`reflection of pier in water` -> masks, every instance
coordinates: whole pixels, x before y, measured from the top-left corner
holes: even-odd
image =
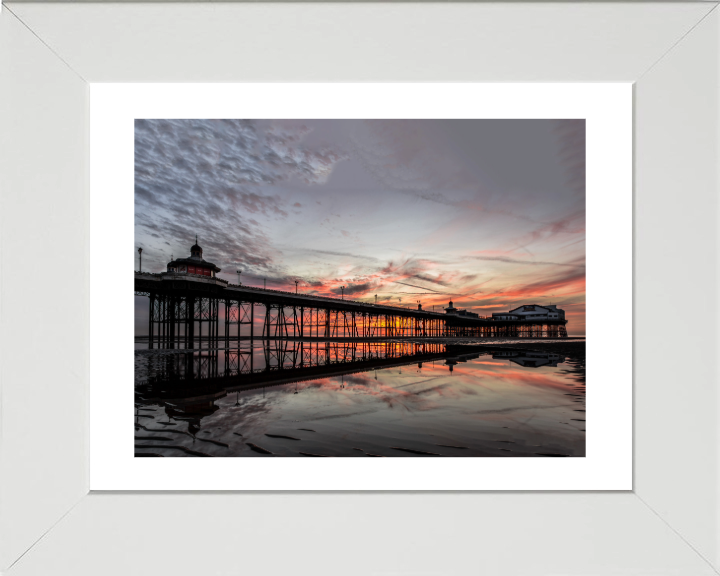
[[[565,357],[560,354],[539,352],[528,350],[502,350],[493,353],[493,359],[506,359],[524,367],[535,368],[543,366],[552,367],[557,367],[558,364],[565,362]]]
[[[447,354],[445,345],[437,343],[390,342],[293,342],[285,340],[265,340],[262,348],[234,349],[204,349],[192,351],[156,352],[147,361],[152,364],[150,372],[154,375],[136,385],[136,401],[140,403],[164,403],[179,410],[198,409],[212,405],[215,400],[224,396],[229,391],[239,391],[391,367],[443,359]]]
[[[239,386],[248,387],[277,380],[294,381],[295,377],[305,380],[305,374],[317,379],[327,373],[335,373],[367,369],[389,365],[405,364],[442,358],[446,353],[446,345],[437,343],[395,342],[295,342],[284,340],[264,340],[261,348],[233,349],[202,349],[193,351],[159,352],[154,354],[152,371],[155,375],[144,382],[140,386],[156,386],[164,384],[181,387],[184,383],[220,380],[232,387]]]
[[[164,426],[173,426],[171,420],[187,421],[191,433],[199,429],[201,420],[219,409],[215,402],[233,392],[239,392],[292,383],[329,378],[381,369],[417,364],[420,369],[424,363],[441,362],[452,372],[454,367],[485,354],[530,368],[545,366],[555,367],[566,359],[557,354],[514,349],[504,350],[489,350],[486,346],[460,345],[447,345],[443,343],[396,341],[374,342],[296,342],[285,340],[267,340],[251,348],[142,351],[139,355],[140,359],[148,364],[145,368],[150,377],[135,386],[136,408],[157,404],[162,405],[169,419]],[[138,411],[136,425],[142,425],[142,416]]]
[[[153,375],[135,386],[136,404],[143,405],[159,403],[165,405],[167,414],[179,419],[201,418],[218,410],[214,402],[232,392],[236,392],[296,382],[326,378],[380,369],[416,364],[421,368],[424,363],[444,360],[450,371],[457,362],[465,362],[480,355],[472,346],[448,346],[440,343],[392,342],[296,342],[282,340],[262,342],[263,346],[252,349],[204,349],[192,351],[160,351],[144,355]]]

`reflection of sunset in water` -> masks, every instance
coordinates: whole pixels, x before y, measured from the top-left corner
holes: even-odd
[[[209,455],[216,456],[405,456],[437,455],[446,456],[585,456],[585,396],[583,363],[553,354],[521,352],[464,351],[463,346],[441,351],[435,350],[418,361],[410,357],[378,358],[377,362],[396,362],[391,366],[369,366],[376,358],[356,348],[353,354],[366,354],[367,360],[326,365],[326,376],[302,378],[298,369],[279,370],[270,375],[281,383],[262,382],[248,386],[242,375],[213,389],[199,388],[197,379],[184,399],[165,399],[165,404],[150,399],[136,403],[136,453],[150,453],[165,456]],[[252,351],[258,365],[267,354],[258,343]],[[291,356],[297,359],[300,345],[291,343]],[[255,368],[260,377],[269,371],[262,366]]]

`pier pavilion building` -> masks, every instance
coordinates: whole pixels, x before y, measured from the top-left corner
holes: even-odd
[[[561,320],[565,320],[565,311],[559,308],[555,305],[544,305],[542,306],[535,304],[523,305],[507,312],[503,313],[492,313],[493,320],[518,320],[537,321],[550,320],[554,321]]]
[[[449,307],[444,309],[448,315],[449,314],[464,317],[473,318],[477,318],[480,316],[476,313],[470,312],[464,309],[459,309],[455,308],[452,301],[449,302]]]
[[[196,235],[196,243],[190,249],[191,255],[187,258],[174,259],[167,264],[167,272],[177,274],[194,274],[213,277],[222,270],[214,264],[203,259],[203,249],[198,244]]]

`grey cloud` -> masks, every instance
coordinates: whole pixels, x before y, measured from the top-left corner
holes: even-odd
[[[583,120],[366,120],[355,124],[351,139],[353,155],[384,189],[407,195],[419,201],[425,201],[465,211],[508,217],[526,222],[534,222],[536,217],[542,214],[541,198],[544,204],[550,198],[584,206],[585,172],[585,128]],[[533,218],[526,210],[533,207]],[[568,193],[574,191],[572,199]]]
[[[252,266],[269,273],[282,273],[273,264],[273,252],[262,228],[250,214],[279,219],[286,218],[291,205],[276,194],[262,193],[258,187],[296,180],[311,185],[325,182],[336,164],[346,158],[345,154],[330,148],[309,149],[300,142],[309,131],[308,127],[275,123],[269,125],[247,120],[135,120],[135,191],[136,233],[166,238],[179,255],[185,255],[197,232],[205,250],[213,255],[213,261],[221,267],[237,264]],[[163,267],[165,254],[154,254],[151,246],[143,260],[151,267]]]
[[[372,289],[376,285],[373,283],[368,282],[360,284],[348,284],[344,289],[344,294],[349,295],[361,293],[364,293]],[[334,293],[341,294],[342,291],[338,288],[333,290]]]
[[[312,249],[308,249],[307,252],[321,254],[338,256],[355,258],[364,260],[377,261],[378,259],[371,256],[359,255],[346,252],[332,251],[328,250]]]
[[[436,290],[424,287],[399,281],[394,281],[394,283],[400,284],[425,290],[429,293],[433,293],[442,294],[444,293]],[[418,294],[420,293],[415,293]]]
[[[473,256],[471,259],[487,261],[496,261],[508,263],[527,265],[547,265],[580,268],[585,268],[585,264],[551,262],[547,261],[534,261],[517,259],[499,256]]]
[[[447,200],[443,194],[433,191],[439,188],[465,188],[477,186],[469,173],[450,155],[438,153],[438,140],[423,129],[424,124],[409,120],[367,120],[357,124],[351,138],[354,153],[366,169],[371,173],[385,186],[395,190],[417,193],[422,198],[437,202],[443,202]]]
[[[436,284],[443,286],[447,286],[448,282],[443,280],[439,278],[435,278],[422,274],[412,274],[411,277],[419,280]]]
[[[586,188],[586,121],[582,119],[555,120],[555,132],[558,142],[558,154],[566,171],[568,186],[577,193],[584,196]]]

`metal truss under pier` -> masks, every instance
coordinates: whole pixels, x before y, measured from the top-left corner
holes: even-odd
[[[489,318],[462,317],[418,309],[413,309],[235,285],[217,278],[184,274],[153,274],[135,272],[135,294],[149,297],[148,348],[208,348],[229,347],[230,341],[244,337],[270,339],[299,338],[333,339],[338,338],[426,338],[449,337],[567,337],[566,320],[550,320],[539,324],[535,321],[500,321]]]

